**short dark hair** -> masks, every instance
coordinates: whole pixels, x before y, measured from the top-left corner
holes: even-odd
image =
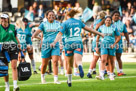
[[[27,18],[23,18],[22,20],[23,22],[27,22],[28,24],[28,19]]]
[[[117,13],[120,15],[120,12],[117,10],[113,11],[113,12],[111,16],[113,17],[114,14]]]
[[[111,16],[105,16],[105,20],[108,18],[110,18],[112,22],[112,18]]]
[[[50,12],[53,12],[55,15],[54,11],[50,10],[46,11],[46,18]]]

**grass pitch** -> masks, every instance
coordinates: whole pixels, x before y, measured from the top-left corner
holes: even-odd
[[[116,76],[115,80],[114,81],[110,81],[106,76],[106,79],[104,81],[98,80],[95,79],[96,74],[95,76],[94,74],[92,79],[87,78],[88,69],[90,64],[91,63],[83,63],[83,66],[85,74],[84,78],[82,79],[79,77],[74,77],[73,75],[72,82],[72,87],[68,87],[66,83],[67,79],[68,78],[63,75],[59,75],[59,82],[60,80],[61,84],[54,84],[53,82],[54,80],[53,75],[47,75],[45,76],[47,84],[41,84],[41,77],[40,72],[39,70],[37,75],[32,75],[30,79],[26,81],[18,81],[18,86],[20,87],[20,91],[136,91],[136,63],[124,63],[123,66],[123,71],[128,75],[124,76]],[[10,91],[13,91],[13,87],[12,74],[11,69],[10,67],[9,74],[10,75],[9,77],[10,81],[9,79],[10,87]],[[5,86],[4,80],[1,76],[0,81],[0,91],[4,91],[5,89],[4,85]],[[40,64],[41,63],[37,63],[37,71]],[[97,67],[97,74],[98,72],[98,65]]]

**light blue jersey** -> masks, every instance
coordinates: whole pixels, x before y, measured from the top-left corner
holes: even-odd
[[[26,32],[24,31],[20,28],[18,29],[17,30],[17,36],[19,40],[20,43],[26,43]]]
[[[72,18],[71,18],[69,19],[63,23],[62,24],[62,28],[61,26],[60,32],[62,32],[65,36],[65,42],[74,41],[82,41],[81,34],[82,27],[83,29],[85,26],[86,25],[79,20]]]
[[[42,58],[48,58],[54,55],[59,56],[60,56],[60,51],[59,44],[57,41],[57,45],[56,43],[55,48],[50,48],[50,44],[53,42],[54,42],[55,39],[57,34],[58,34],[60,27],[60,22],[59,22],[55,20],[54,19],[53,23],[49,23],[48,21],[42,22],[39,27],[40,30],[43,31],[43,40],[41,52],[42,52]]]
[[[32,23],[28,23],[25,29],[26,35],[26,43],[32,45],[32,43],[31,39],[32,35],[31,30],[32,32],[32,27],[30,27],[28,26]]]
[[[115,40],[115,36],[120,36],[120,34],[115,25],[112,24],[112,25],[108,27],[106,26],[105,25],[105,24],[101,26],[98,31],[104,34],[105,35],[103,39],[102,37],[101,44],[101,55],[103,55],[107,54],[113,56],[115,56],[116,48],[111,49],[110,47],[113,43],[114,45]]]
[[[114,24],[120,32],[121,33],[127,33],[127,30],[125,24],[123,24],[119,19],[116,23],[115,21]],[[122,41],[122,37],[121,35],[121,39],[118,44],[119,46],[119,47],[116,51],[116,53],[122,53],[123,51],[123,45]]]
[[[116,22],[114,22],[115,27],[116,26],[120,33],[127,33],[127,30],[125,24],[123,23],[119,20]],[[121,35],[121,41],[120,39],[119,43],[122,43],[122,37]]]
[[[83,45],[81,36],[81,32],[82,28],[86,27],[84,26],[86,25],[79,20],[72,18],[69,19],[63,23],[62,24],[60,31],[62,33],[65,35],[65,55],[68,56],[73,56],[75,52],[76,53],[82,55],[83,53]]]
[[[106,26],[105,25],[105,24],[101,26],[98,30],[99,32],[104,34],[105,35],[103,39],[102,37],[102,43],[107,44],[113,44],[115,41],[115,35],[118,36],[120,36],[120,34],[115,25],[112,24],[112,25],[108,27]]]
[[[21,50],[25,52],[26,52],[26,46],[27,48],[26,41],[26,32],[24,31],[20,28],[18,29],[17,30],[17,36],[21,45]]]
[[[43,31],[43,42],[47,42],[51,43],[54,42],[54,38],[55,39],[57,34],[58,34],[60,27],[60,22],[59,22],[55,20],[54,21],[53,23],[49,23],[48,21],[42,22],[39,27],[40,30]]]

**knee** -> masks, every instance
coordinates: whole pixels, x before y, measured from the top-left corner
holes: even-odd
[[[54,60],[53,62],[54,66],[58,66],[58,60]]]
[[[13,65],[11,66],[12,70],[17,70],[17,66],[15,65]]]
[[[106,63],[108,61],[106,59],[102,59],[101,62],[102,63]]]

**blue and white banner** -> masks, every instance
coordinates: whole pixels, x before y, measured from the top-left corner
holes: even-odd
[[[34,19],[34,14],[31,12],[27,10],[25,10],[25,16],[23,16],[29,20],[29,21],[33,21]]]
[[[132,19],[133,19],[133,20],[136,24],[136,13],[135,13]]]
[[[87,22],[93,15],[93,11],[89,8],[87,6],[83,12],[81,19],[85,22]]]
[[[120,16],[122,16],[122,10],[120,5],[119,8]]]

